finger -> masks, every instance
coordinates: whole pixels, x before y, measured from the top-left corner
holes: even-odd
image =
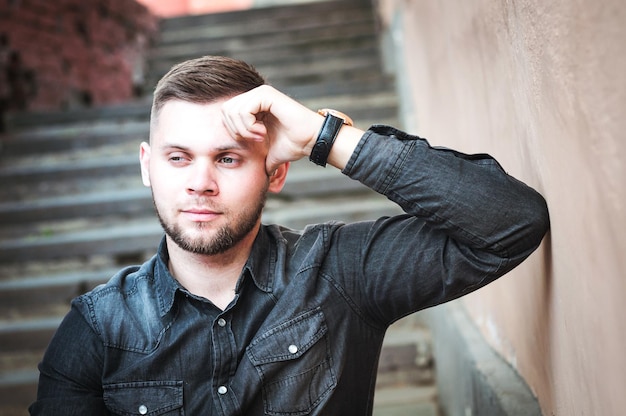
[[[266,157],[266,171],[269,176],[272,176],[276,171],[280,163],[272,158],[270,154]]]
[[[242,103],[228,101],[222,106],[222,113],[224,124],[231,135],[236,138],[240,137],[251,140],[258,141],[262,141],[265,139],[266,131],[265,127],[261,121],[257,119],[256,115],[245,109],[246,108],[240,104]]]

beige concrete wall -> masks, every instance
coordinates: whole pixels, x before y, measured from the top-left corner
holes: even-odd
[[[546,196],[551,213],[552,231],[541,247],[526,263],[496,283],[465,298],[464,302],[486,339],[519,371],[538,398],[544,415],[621,415],[626,407],[626,9],[622,0],[379,0],[383,22],[402,47],[402,67],[410,93],[411,129],[438,145],[444,145],[468,152],[488,152],[497,158],[510,173],[537,188]]]

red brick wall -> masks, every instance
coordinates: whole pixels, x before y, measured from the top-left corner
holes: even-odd
[[[141,83],[144,58],[147,48],[156,35],[157,19],[142,5],[132,0],[0,0],[0,99],[5,110],[34,110],[70,108],[119,102],[133,97],[135,91]]]

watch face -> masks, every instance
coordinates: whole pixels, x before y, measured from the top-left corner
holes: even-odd
[[[326,117],[326,116],[331,115],[342,120],[344,125],[353,126],[353,122],[351,118],[345,114],[336,110],[330,109],[322,109],[318,110],[318,114],[319,114]]]

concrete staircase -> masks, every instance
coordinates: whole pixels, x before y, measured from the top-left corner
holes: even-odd
[[[147,138],[150,96],[122,105],[62,112],[17,114],[7,120],[11,132],[2,137],[0,156],[0,415],[22,415],[35,397],[38,361],[73,297],[108,279],[120,266],[143,261],[154,253],[162,232],[154,216],[149,190],[142,186],[139,174],[138,144]],[[147,89],[176,62],[206,54],[221,54],[243,59],[255,65],[270,83],[312,108],[333,107],[350,114],[363,129],[374,123],[398,124],[394,79],[382,71],[375,17],[368,1],[346,0],[256,9],[246,11],[163,20],[161,38],[148,59]],[[304,161],[293,164],[284,192],[269,199],[263,220],[298,228],[307,224],[332,219],[348,221],[367,219],[400,212],[393,204],[331,168],[323,170]],[[416,316],[402,321],[391,329],[381,358],[376,415],[436,414],[429,335]]]

